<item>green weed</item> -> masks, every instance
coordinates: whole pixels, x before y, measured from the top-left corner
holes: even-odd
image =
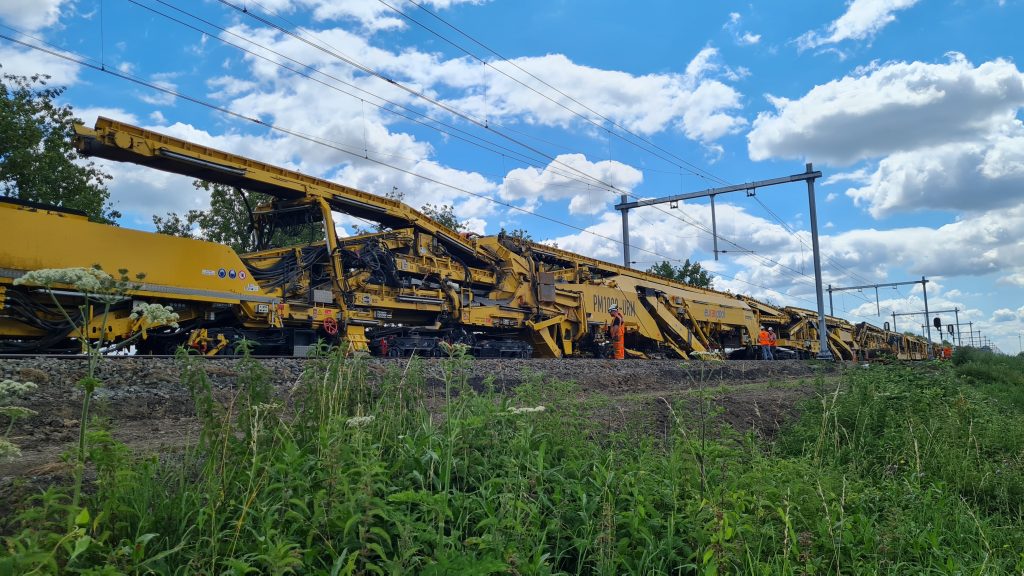
[[[453,346],[440,368],[444,404],[432,405],[421,359],[382,365],[344,355],[343,349],[314,353],[300,381],[273,395],[269,374],[242,350],[236,387],[228,399],[215,399],[201,362],[181,354],[183,384],[192,392],[201,431],[183,452],[159,459],[133,457],[100,427],[94,427],[89,458],[97,467],[96,488],[83,497],[88,514],[67,527],[68,495],[57,488],[43,493],[11,523],[0,557],[0,573],[313,574],[572,574],[1019,573],[1022,569],[1022,436],[1014,380],[985,380],[961,370],[971,363],[876,367],[847,371],[835,388],[820,382],[819,395],[771,445],[727,427],[703,381],[684,403],[660,402],[670,416],[667,434],[654,436],[628,423],[613,433],[595,413],[610,413],[608,399],[582,399],[576,386],[531,373],[516,390],[498,394],[490,382],[470,386],[470,356]]]

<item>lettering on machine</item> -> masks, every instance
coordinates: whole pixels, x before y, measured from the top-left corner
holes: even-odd
[[[717,310],[705,308],[704,313],[705,318],[716,319],[721,320],[725,318],[726,314],[724,310]]]
[[[624,316],[636,316],[636,302],[626,299],[621,299],[614,297],[609,297],[595,294],[593,298],[594,310],[598,312],[605,312],[611,305],[615,304]]]

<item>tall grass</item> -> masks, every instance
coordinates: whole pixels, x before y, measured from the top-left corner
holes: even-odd
[[[708,389],[698,399],[700,410],[667,401],[672,433],[657,438],[629,424],[613,432],[571,384],[533,374],[512,393],[497,394],[488,383],[469,385],[470,358],[454,347],[442,367],[442,388],[428,387],[421,362],[415,359],[372,374],[367,361],[333,352],[314,358],[296,386],[273,395],[268,372],[245,355],[238,365],[237,389],[227,402],[215,400],[201,361],[181,355],[183,385],[192,393],[201,431],[181,454],[139,460],[98,427],[89,442],[97,477],[72,530],[66,524],[67,491],[51,488],[7,523],[0,573],[175,574],[412,574],[1019,573],[1024,567],[1021,499],[1023,438],[1017,424],[1022,413],[1012,401],[1017,383],[989,380],[980,389],[959,366],[887,367],[849,371],[838,388],[825,389],[790,428],[769,445],[732,430],[719,420]]]

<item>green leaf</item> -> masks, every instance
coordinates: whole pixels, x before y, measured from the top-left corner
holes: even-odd
[[[87,508],[82,508],[76,516],[74,521],[77,526],[84,527],[89,523],[90,519],[90,515]]]
[[[91,537],[87,535],[83,535],[76,540],[74,549],[68,560],[69,564],[88,549],[92,541]]]

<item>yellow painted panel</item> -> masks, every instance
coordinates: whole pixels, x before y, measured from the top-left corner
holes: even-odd
[[[265,296],[237,255],[228,247],[220,244],[122,228],[61,216],[38,210],[2,207],[0,211],[0,268],[24,271],[51,268],[88,267],[98,264],[107,272],[116,277],[119,269],[126,269],[133,280],[137,273],[145,273],[143,284],[187,290],[198,290],[233,295],[238,299],[255,296]],[[177,297],[180,293],[166,294]]]

